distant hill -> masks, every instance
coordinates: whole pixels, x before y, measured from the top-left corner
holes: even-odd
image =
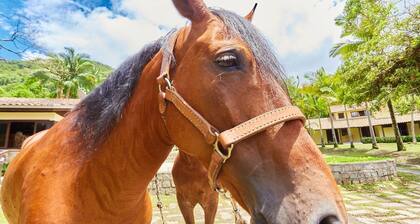
[[[40,98],[50,98],[54,97],[54,92],[52,87],[47,85],[41,85],[40,83],[33,80],[32,74],[37,71],[41,69],[39,64],[39,60],[23,61],[10,61],[0,60],[0,97],[17,97]],[[99,71],[99,80],[104,80],[112,71],[111,67],[98,62],[92,62]]]

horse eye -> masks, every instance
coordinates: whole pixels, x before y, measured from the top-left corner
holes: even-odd
[[[231,67],[235,67],[239,65],[237,57],[235,53],[231,52],[225,52],[227,53],[223,53],[217,57],[215,61],[219,66],[223,67],[227,67],[227,68]]]

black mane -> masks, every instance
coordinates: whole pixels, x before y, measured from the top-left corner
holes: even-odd
[[[107,78],[105,82],[95,89],[78,104],[74,110],[79,111],[75,119],[75,125],[88,148],[93,148],[104,140],[111,131],[122,115],[123,109],[129,100],[134,89],[143,70],[146,65],[164,45],[165,42],[173,31],[171,31],[165,36],[152,43],[147,45],[136,54],[127,60]],[[211,12],[221,19],[226,26],[228,32],[233,36],[239,36],[248,44],[255,57],[258,67],[263,73],[280,81],[283,88],[287,92],[286,86],[283,81],[284,73],[282,68],[270,44],[256,28],[248,21],[232,12],[220,9],[212,9]]]
[[[125,61],[114,71],[110,75],[101,85],[96,88],[79,103],[74,109],[79,111],[76,118],[75,125],[81,130],[79,130],[88,147],[94,147],[95,144],[99,143],[108,135],[119,119],[127,102],[128,102],[144,68],[147,64],[161,48],[171,32],[169,34],[143,47],[143,49]]]

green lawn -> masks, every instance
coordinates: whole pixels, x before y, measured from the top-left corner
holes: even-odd
[[[327,162],[330,163],[342,163],[361,162],[379,160],[387,159],[392,158],[396,159],[398,163],[407,164],[415,164],[420,165],[420,144],[410,144],[406,143],[405,146],[407,150],[406,151],[398,152],[395,143],[378,143],[379,149],[371,149],[371,144],[355,144],[355,148],[353,149],[350,148],[349,144],[341,144],[338,148],[334,149],[332,145],[328,145],[324,148],[320,147],[320,149],[324,155]]]
[[[328,164],[347,163],[354,163],[361,162],[374,161],[390,159],[389,157],[385,157],[369,156],[349,156],[343,155],[345,156],[337,155],[325,155],[325,157],[324,157]]]

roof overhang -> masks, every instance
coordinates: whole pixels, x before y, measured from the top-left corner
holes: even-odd
[[[0,112],[0,121],[5,121],[3,120],[12,121],[60,121],[63,117],[58,114],[54,112]]]

